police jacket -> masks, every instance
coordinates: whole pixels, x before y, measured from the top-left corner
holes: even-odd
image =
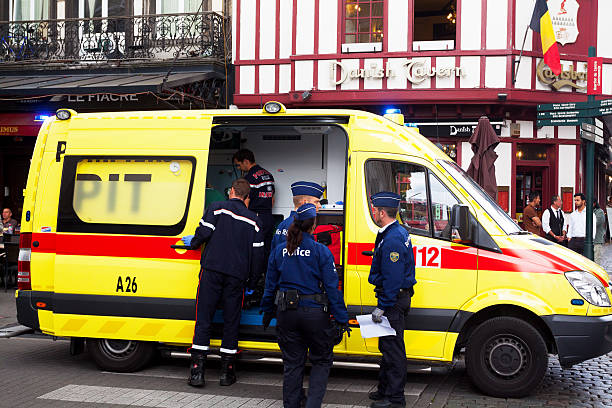
[[[292,255],[288,254],[286,246],[278,246],[273,249],[269,259],[264,294],[262,300],[262,311],[273,311],[276,290],[285,291],[291,289],[296,289],[300,295],[312,295],[326,292],[331,312],[339,323],[348,323],[348,317],[347,310],[343,300],[342,295],[338,288],[338,278],[331,252],[326,246],[315,241],[311,234],[303,233],[303,239],[300,245]],[[300,306],[314,307],[321,306],[313,300],[300,300]]]
[[[409,232],[396,221],[387,226],[383,231],[378,233],[375,243],[375,249],[368,281],[377,287],[378,291],[378,307],[383,310],[396,304],[400,289],[409,289],[416,284],[415,273],[415,264]]]
[[[262,267],[264,254],[263,236],[256,215],[246,207],[242,200],[236,199],[231,199],[227,201],[214,202],[207,208],[191,242],[190,247],[195,249],[206,243],[201,259],[203,269],[210,270],[236,277],[249,283],[254,284],[263,271]]]
[[[272,240],[271,247],[273,249],[280,245],[285,245],[286,243],[287,232],[291,224],[293,223],[296,213],[295,211],[292,211],[290,215],[286,219],[279,223],[276,230]]]

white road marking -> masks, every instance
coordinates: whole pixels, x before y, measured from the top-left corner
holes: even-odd
[[[282,407],[282,400],[255,398],[234,397],[203,393],[195,393],[155,390],[81,385],[71,384],[37,397],[43,399],[76,402],[107,404],[119,404],[145,407],[149,406],[175,408],[217,407],[244,408],[269,408]],[[325,404],[322,407],[350,407],[349,405]]]

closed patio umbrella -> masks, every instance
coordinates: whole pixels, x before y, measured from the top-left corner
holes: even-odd
[[[497,201],[497,186],[495,172],[495,162],[498,156],[494,149],[500,141],[493,128],[489,120],[485,115],[479,118],[478,124],[469,140],[474,154],[469,166],[467,172],[493,199]]]

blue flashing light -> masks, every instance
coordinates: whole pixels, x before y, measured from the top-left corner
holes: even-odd
[[[390,108],[385,110],[385,114],[401,114],[401,110],[397,108]]]
[[[411,127],[418,128],[418,123],[410,122],[406,123],[405,124],[406,127]]]
[[[43,114],[38,114],[40,115],[35,115],[34,121],[37,122],[43,122],[47,119],[51,117],[51,115]]]
[[[572,299],[571,302],[572,305],[576,306],[580,306],[584,305],[584,301],[581,299]]]

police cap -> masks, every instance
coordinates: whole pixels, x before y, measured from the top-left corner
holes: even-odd
[[[398,208],[400,203],[401,197],[399,194],[391,192],[380,192],[371,196],[371,201],[373,206],[377,207]]]
[[[307,203],[302,205],[297,209],[296,213],[296,219],[302,221],[317,217],[316,216],[316,208],[315,204]]]
[[[313,182],[303,181],[298,181],[290,185],[293,196],[306,195],[315,197],[320,199],[324,191],[323,187],[318,184]]]

